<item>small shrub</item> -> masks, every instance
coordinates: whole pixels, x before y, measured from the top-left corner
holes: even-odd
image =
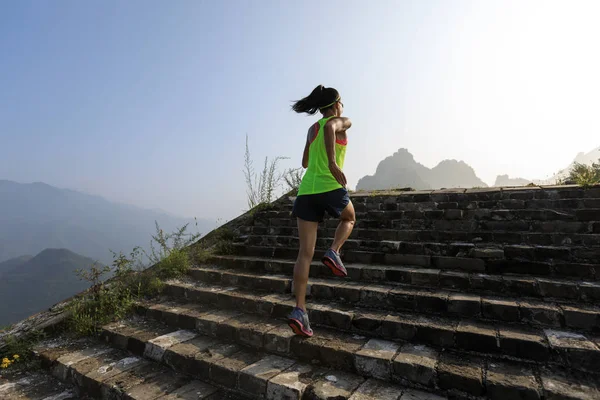
[[[222,255],[228,255],[234,253],[234,248],[233,244],[235,237],[235,233],[230,229],[226,227],[222,227],[217,230],[216,235],[216,242],[214,245],[214,253]]]
[[[285,183],[287,187],[287,192],[293,195],[297,194],[300,185],[304,174],[304,168],[297,168],[295,169],[289,169],[284,172],[283,177]]]
[[[161,294],[164,289],[165,284],[160,278],[156,277],[150,277],[147,281],[144,286],[144,291],[140,293],[140,297],[149,296],[155,296]]]
[[[209,259],[212,253],[209,249],[207,249],[201,246],[197,246],[191,250],[192,258],[193,262],[198,265],[206,263]]]
[[[269,203],[274,200],[276,191],[279,186],[284,175],[278,172],[278,163],[282,160],[289,159],[286,157],[276,157],[269,161],[268,157],[265,157],[264,165],[261,174],[257,175],[254,169],[250,153],[248,142],[248,136],[246,136],[246,147],[244,163],[244,173],[247,186],[247,203],[250,210],[262,203]]]
[[[33,353],[33,347],[47,336],[43,331],[35,330],[24,337],[20,338],[15,338],[14,336],[8,335],[3,338],[5,346],[0,353],[0,369],[19,369],[30,370],[34,368],[37,361]]]
[[[568,175],[564,181],[569,182],[573,182],[577,184],[585,187],[594,185],[600,183],[600,163],[593,163],[591,166],[579,163],[575,163],[570,170]]]
[[[179,277],[187,273],[191,266],[190,258],[188,252],[182,249],[173,249],[170,253],[163,258],[158,264],[159,273],[159,277],[163,279],[170,279]]]

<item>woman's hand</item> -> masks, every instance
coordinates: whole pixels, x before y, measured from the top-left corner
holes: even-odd
[[[345,188],[347,184],[347,181],[344,173],[343,172],[335,162],[330,162],[329,165],[329,169],[332,174],[338,183],[344,187]]]

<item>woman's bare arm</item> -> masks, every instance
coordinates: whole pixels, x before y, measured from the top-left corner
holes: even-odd
[[[337,124],[328,122],[324,128],[325,140],[325,144],[329,163],[329,167],[330,171],[338,183],[346,188],[347,182],[345,175],[342,171],[337,164],[336,159],[335,143],[336,139],[336,131],[341,130],[335,128],[340,128],[344,126],[343,123]],[[346,118],[349,121],[350,120]]]

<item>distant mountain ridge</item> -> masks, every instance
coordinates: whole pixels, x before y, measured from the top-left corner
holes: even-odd
[[[0,263],[0,278],[1,278],[3,274],[11,271],[33,258],[32,256],[26,255],[10,259]]]
[[[386,158],[380,162],[374,175],[367,175],[359,180],[356,189],[361,190],[369,190],[388,189],[410,187],[416,189],[426,189],[488,187],[481,179],[477,177],[474,170],[469,165],[462,161],[450,160],[444,160],[435,167],[430,169],[415,161],[414,156],[406,149],[400,149],[391,156]]]
[[[10,265],[8,269],[3,272],[0,278],[0,326],[16,322],[45,309],[88,288],[90,284],[79,279],[74,270],[86,269],[94,265],[94,260],[80,255],[66,249],[45,249],[34,257],[26,256],[16,258],[0,264],[0,267]]]
[[[168,233],[176,228],[195,221],[172,216],[166,213],[142,209],[135,206],[113,203],[99,196],[90,195],[67,189],[61,189],[42,183],[23,184],[0,179],[0,262],[26,254],[36,254],[47,248],[67,248],[75,252],[108,263],[112,258],[109,250],[130,252],[134,246],[147,246],[150,240],[150,235],[155,232],[155,221]],[[204,234],[216,227],[216,222],[208,220],[198,220],[197,230]],[[190,226],[195,233],[196,226]]]

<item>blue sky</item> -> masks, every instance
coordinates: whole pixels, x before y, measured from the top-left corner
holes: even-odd
[[[362,176],[373,173],[379,161],[404,146],[421,162],[431,167],[447,157],[465,160],[488,184],[503,173],[540,179],[567,165],[578,152],[598,147],[598,69],[600,62],[593,48],[598,33],[591,9],[595,2],[579,2],[567,8],[561,2],[394,1],[329,1],[325,2],[243,1],[56,1],[4,1],[0,14],[0,178],[26,182],[39,181],[101,195],[109,199],[150,208],[160,208],[177,215],[229,219],[246,207],[243,162],[245,134],[249,135],[252,154],[258,167],[265,156],[290,156],[281,167],[299,166],[307,127],[313,119],[289,112],[290,101],[307,95],[317,84],[336,87],[342,93],[346,114],[353,119],[346,168],[351,187]]]

